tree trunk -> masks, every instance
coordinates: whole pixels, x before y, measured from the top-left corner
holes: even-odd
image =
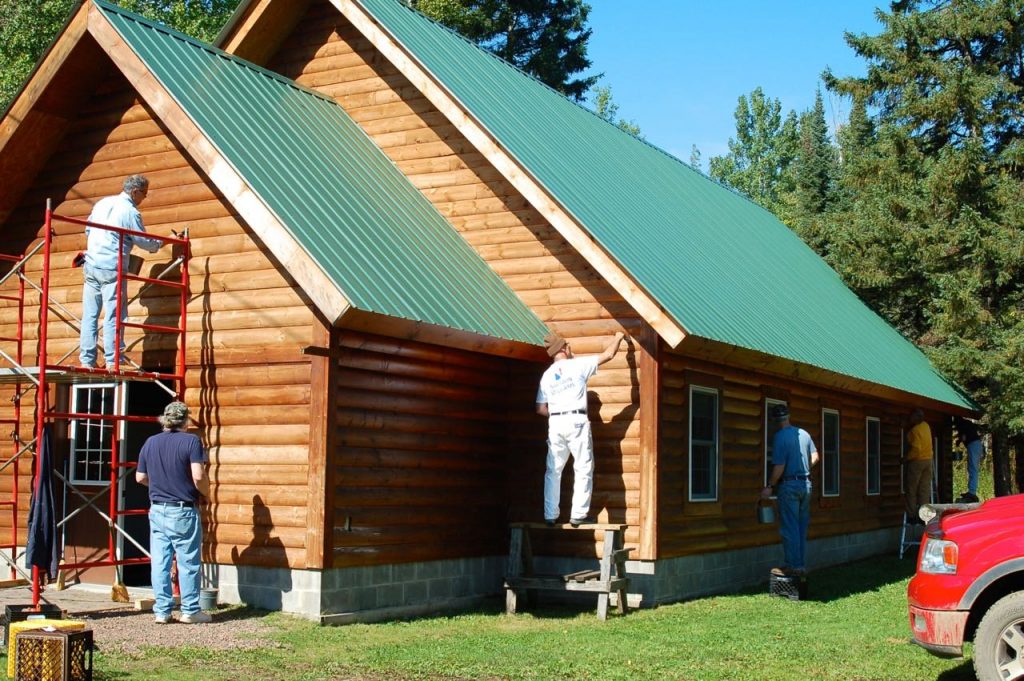
[[[1024,435],[1018,435],[1010,437],[1010,443],[1014,451],[1014,475],[1016,482],[1016,492],[1024,492]]]
[[[1011,478],[1009,455],[1005,434],[994,429],[991,435],[992,461],[994,478],[994,492],[996,497],[1009,495],[1013,493],[1013,482]]]

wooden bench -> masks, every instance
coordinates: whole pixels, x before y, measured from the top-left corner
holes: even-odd
[[[598,593],[597,617],[604,621],[607,617],[610,594],[616,593],[620,614],[628,614],[627,591],[630,582],[625,570],[625,563],[632,549],[624,548],[624,534],[626,525],[608,524],[586,524],[575,527],[569,524],[548,525],[544,523],[519,522],[510,524],[510,543],[508,567],[505,583],[506,595],[506,613],[513,614],[517,611],[518,599],[530,590],[543,590]],[[530,534],[530,530],[549,531],[566,531],[603,532],[604,548],[598,570],[584,570],[564,575],[543,575],[534,573]]]

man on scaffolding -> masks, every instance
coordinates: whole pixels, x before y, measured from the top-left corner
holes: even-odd
[[[115,338],[115,311],[117,307],[118,257],[119,241],[122,249],[121,259],[122,273],[127,272],[131,248],[136,245],[151,253],[158,251],[163,242],[142,236],[122,235],[109,230],[86,226],[87,249],[84,255],[84,279],[82,320],[80,340],[80,363],[82,367],[95,368],[97,356],[97,326],[101,305],[105,312],[103,344],[106,367],[111,370],[115,365],[115,352],[123,352],[123,338]],[[149,180],[141,175],[131,175],[124,180],[122,193],[106,197],[97,202],[88,218],[88,222],[131,230],[144,234],[145,230],[138,207],[145,199],[148,193]],[[126,282],[122,277],[121,298],[121,322],[127,318]]]

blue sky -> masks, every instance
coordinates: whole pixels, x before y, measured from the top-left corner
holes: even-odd
[[[693,143],[700,149],[705,169],[709,156],[725,154],[728,140],[735,134],[734,112],[738,97],[760,85],[768,96],[781,100],[784,113],[793,108],[798,112],[811,107],[821,74],[827,66],[838,75],[864,75],[865,64],[842,39],[845,32],[876,34],[881,30],[875,18],[875,7],[889,8],[887,2],[860,0],[831,0],[824,2],[781,0],[774,2],[742,0],[586,0],[592,7],[589,23],[593,30],[588,52],[595,72],[604,72],[602,83],[611,86],[619,117],[636,122],[647,140],[687,162]],[[824,91],[827,118],[830,125],[846,120],[850,104]]]

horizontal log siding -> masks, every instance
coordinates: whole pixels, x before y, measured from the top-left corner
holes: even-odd
[[[212,513],[207,518],[204,559],[225,563],[243,553],[245,563],[299,567],[306,564],[306,524],[323,520],[306,517],[310,416],[310,366],[301,349],[309,345],[315,319],[311,307],[273,258],[259,246],[246,226],[155,120],[121,76],[112,75],[90,101],[83,102],[71,131],[4,225],[4,252],[22,253],[40,238],[45,200],[52,196],[57,213],[85,219],[98,198],[119,192],[123,177],[140,171],[150,177],[151,190],[141,209],[148,232],[164,235],[188,227],[192,241],[191,299],[188,305],[187,402],[191,405],[211,461]],[[50,297],[80,316],[82,270],[70,268],[72,257],[87,245],[81,226],[56,223]],[[128,355],[148,368],[174,366],[175,335],[126,333]],[[130,320],[177,326],[179,301],[170,289],[153,289],[129,310]],[[48,348],[51,361],[77,346],[77,331],[53,318],[52,309]],[[35,364],[39,297],[30,295],[26,312],[27,364]],[[142,274],[158,272],[172,258],[165,247],[155,254],[134,251],[145,258]],[[17,316],[12,303],[0,300],[0,336],[12,335]],[[43,262],[40,254],[27,267],[30,279],[38,282]],[[0,512],[0,537],[9,536],[10,514]],[[27,408],[21,437],[31,437],[32,407]],[[7,473],[0,477],[0,492],[6,497],[11,482]],[[20,506],[27,510],[29,488],[23,483]],[[1,406],[0,418],[8,418],[10,407]],[[76,350],[66,363],[78,363]],[[9,352],[12,343],[0,343]]]
[[[568,244],[421,94],[360,37],[329,2],[316,1],[270,63],[272,69],[335,98],[448,220],[542,320],[570,340],[577,354],[598,353],[616,330],[639,334],[641,322],[630,306],[580,258]],[[626,542],[639,545],[639,424],[636,362],[622,353],[590,382],[597,463],[593,509],[603,520],[630,524]],[[542,485],[545,450],[543,429],[538,437],[536,419],[528,414],[530,430],[516,432],[509,444],[518,463],[510,473],[519,483],[511,503],[516,518],[537,519],[542,513],[539,491]],[[572,476],[569,469],[563,480],[563,510],[567,516]],[[517,394],[532,408],[536,383]],[[595,549],[593,542],[567,548],[590,555]]]
[[[432,560],[503,553],[508,511],[507,451],[505,444],[509,429],[510,381],[523,370],[517,361],[342,330],[337,348],[333,472],[333,558],[335,567]]]
[[[910,407],[875,400],[692,358],[662,348],[662,392],[660,397],[659,488],[659,559],[775,543],[779,542],[777,526],[758,525],[755,510],[764,474],[764,402],[766,397],[788,400],[793,424],[809,432],[818,450],[822,451],[822,407],[840,412],[840,496],[821,497],[821,463],[814,469],[810,535],[811,539],[871,530],[900,524],[904,505],[901,493],[900,438],[901,419],[906,418]],[[688,502],[688,400],[690,384],[720,389],[720,469],[718,502]],[[866,495],[866,416],[881,419],[881,495]],[[940,453],[949,441],[948,429],[938,428],[940,414],[925,414],[941,437]]]

